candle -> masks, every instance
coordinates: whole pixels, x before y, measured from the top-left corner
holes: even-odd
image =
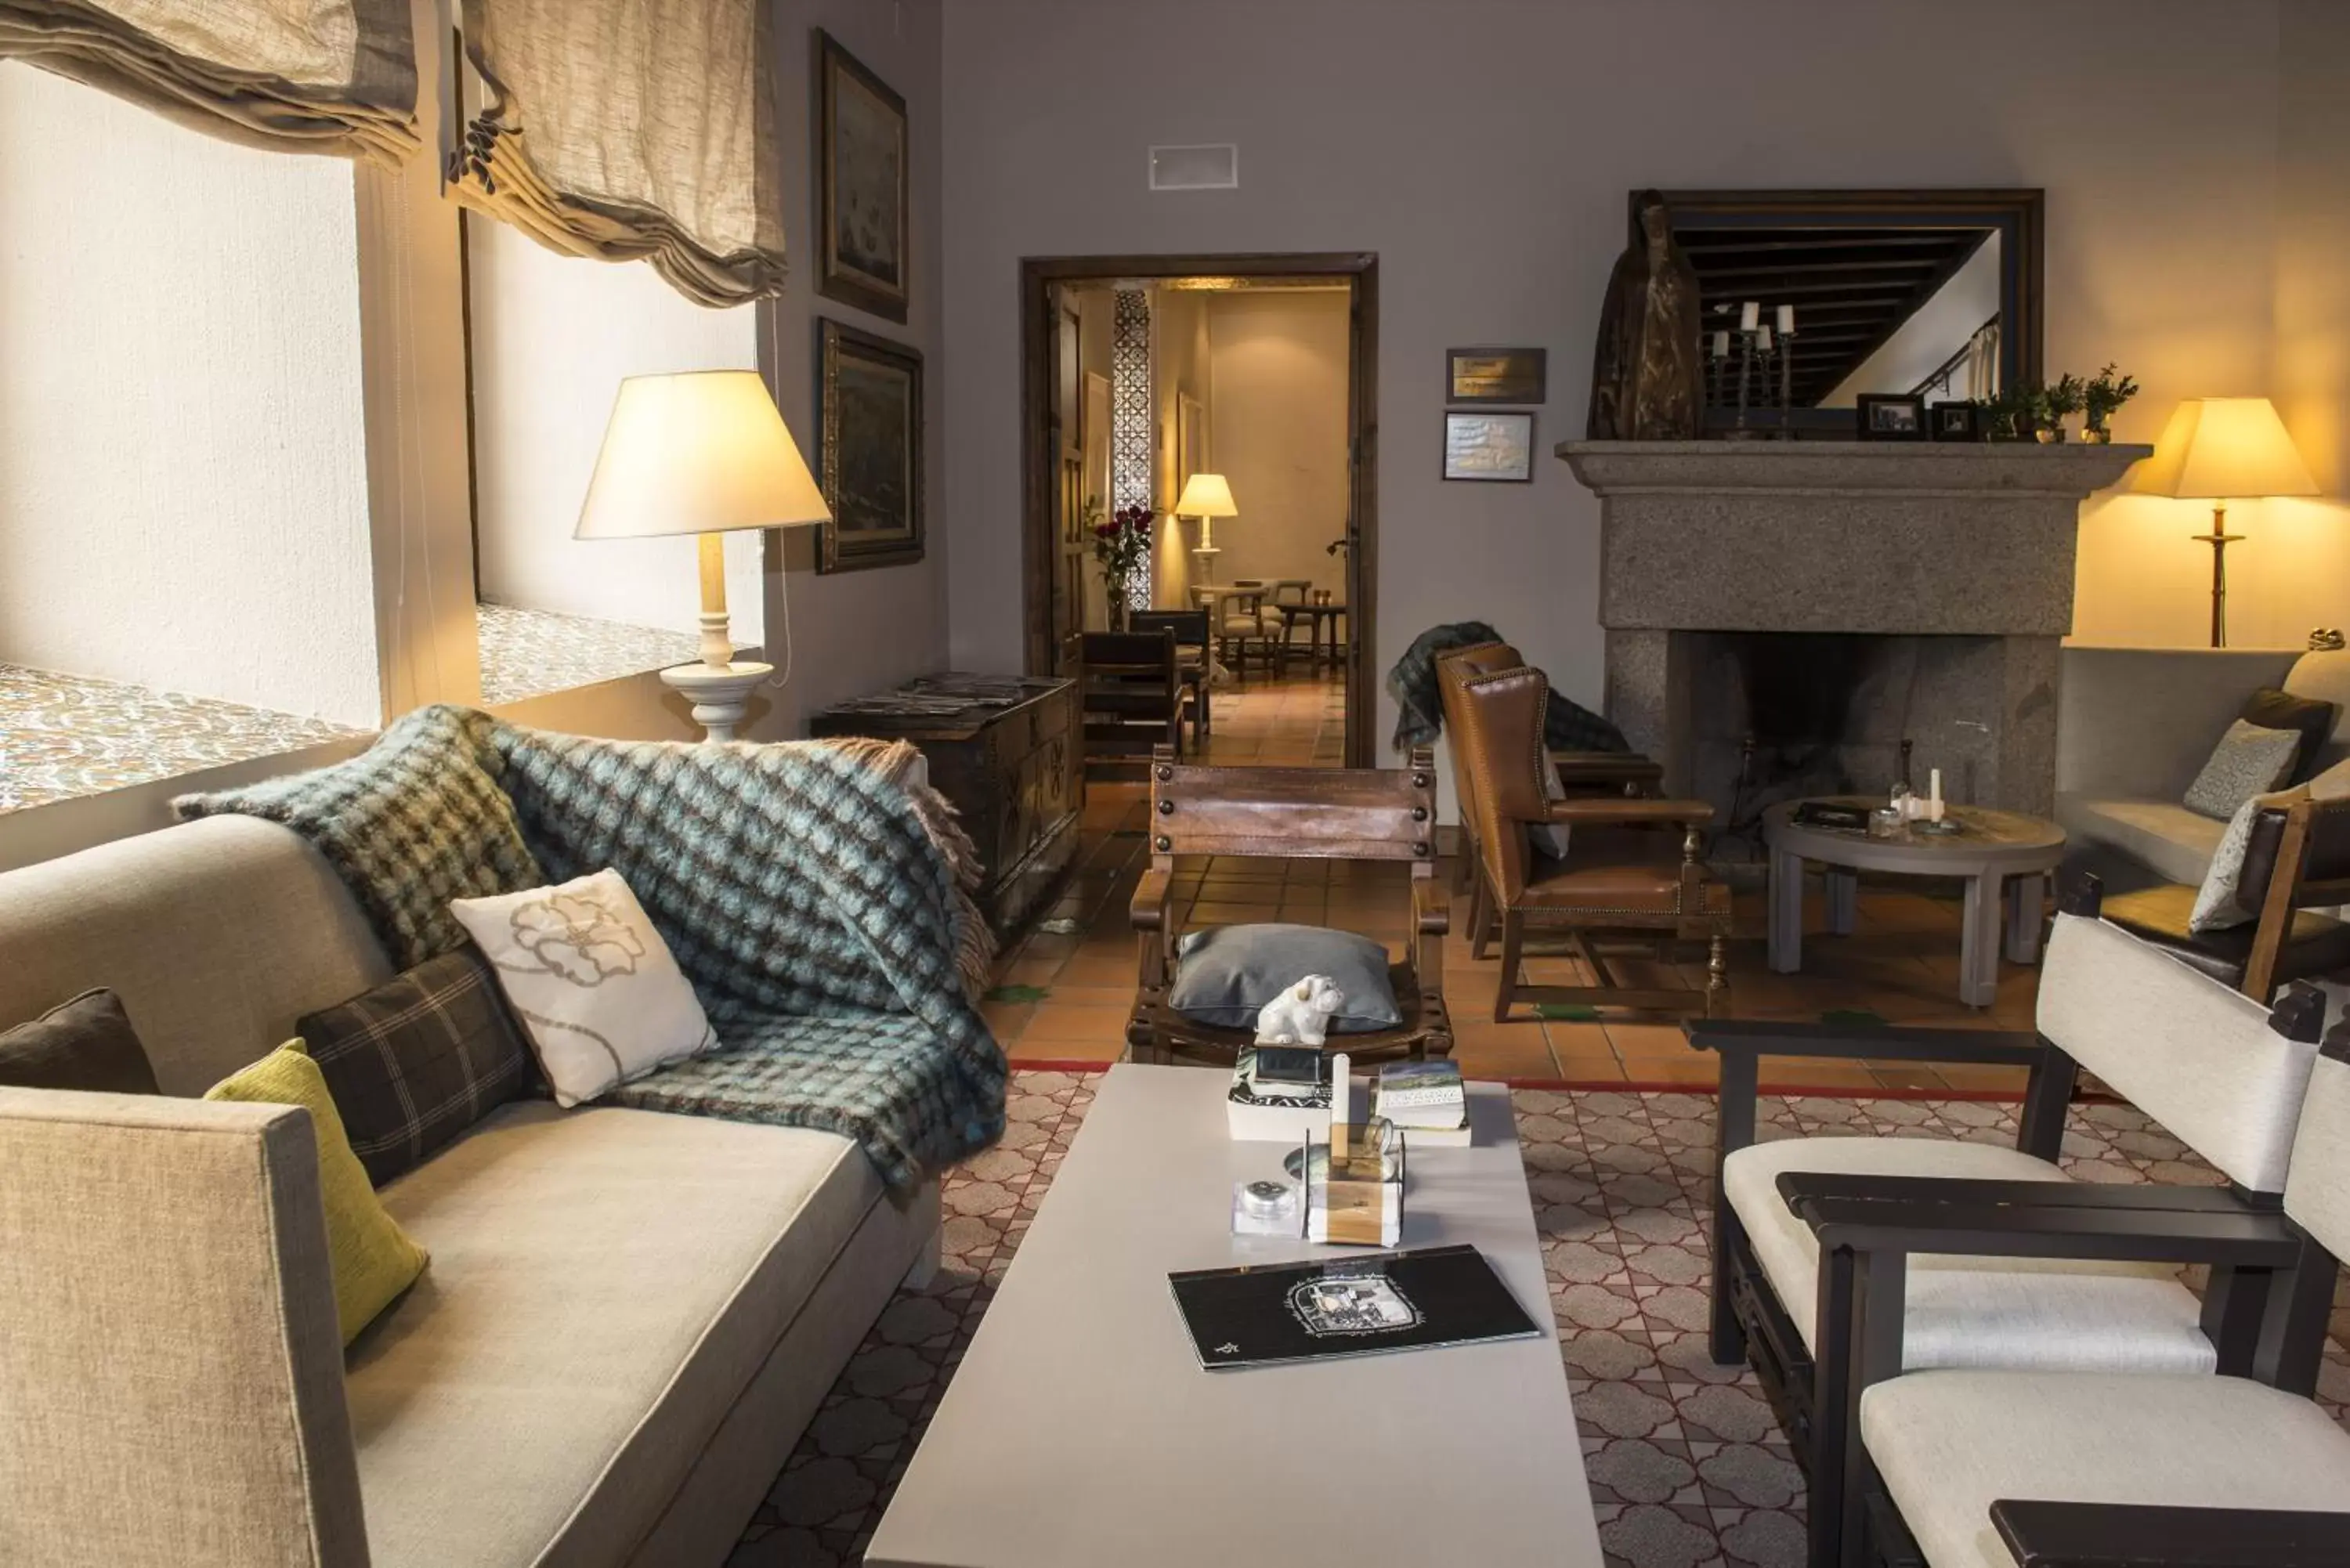
[[[1794,334],[1795,329],[1794,306],[1790,304],[1782,304],[1776,307],[1776,325],[1779,335],[1783,337]]]
[[[1929,799],[1938,806],[1942,801],[1942,777],[1939,768],[1929,770]]]
[[[1759,302],[1746,301],[1741,306],[1740,330],[1743,332],[1754,332],[1759,325]]]
[[[1726,330],[1717,330],[1712,337],[1711,357],[1716,359],[1725,359],[1730,354],[1730,333]]]
[[[1763,326],[1755,328],[1755,346],[1758,351],[1769,351],[1773,346],[1773,334],[1771,327]]]

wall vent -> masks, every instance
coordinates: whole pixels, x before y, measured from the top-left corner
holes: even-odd
[[[1233,189],[1238,187],[1237,144],[1154,146],[1149,149],[1149,188],[1154,191]]]

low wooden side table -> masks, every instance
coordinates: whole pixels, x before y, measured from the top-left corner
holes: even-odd
[[[1321,602],[1296,603],[1271,602],[1265,607],[1280,613],[1284,618],[1283,633],[1276,653],[1276,672],[1284,673],[1290,647],[1289,631],[1296,619],[1303,618],[1308,620],[1309,638],[1307,647],[1309,668],[1317,672],[1325,667],[1324,628],[1328,627],[1327,660],[1332,667],[1341,663],[1339,627],[1348,609],[1345,603]]]
[[[1960,826],[1957,833],[1932,836],[1907,828],[1896,837],[1877,838],[1862,831],[1799,826],[1792,818],[1801,802],[1788,801],[1767,809],[1764,821],[1769,860],[1768,960],[1773,972],[1794,973],[1802,967],[1804,862],[1817,861],[1825,868],[1827,929],[1836,935],[1850,935],[1856,921],[1859,871],[1966,879],[1959,996],[1969,1006],[1988,1007],[1996,1000],[2000,958],[2024,964],[2037,961],[2047,877],[2060,861],[2066,841],[2064,830],[2051,821],[2020,813],[1972,806],[1949,806],[1946,814]],[[1839,796],[1823,802],[1870,810],[1884,803],[1877,797]]]

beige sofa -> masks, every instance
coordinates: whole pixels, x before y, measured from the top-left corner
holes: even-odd
[[[834,1135],[619,1109],[512,1104],[382,1194],[388,1209],[432,1254],[425,1278],[345,1352],[338,1346],[311,1132],[301,1110],[163,1098],[0,1090],[0,1563],[188,1568],[502,1568],[502,1564],[711,1564],[723,1561],[829,1386],[901,1279],[936,1262],[937,1190],[893,1201],[854,1145]],[[303,841],[274,824],[224,817],[188,824],[0,876],[0,1021],[24,1018],[94,984],[120,992],[168,1096],[191,1096],[292,1034],[295,1019],[386,979],[389,966],[339,880]]]
[[[2066,867],[2095,871],[2116,892],[2164,882],[2200,884],[2227,824],[2188,811],[2180,799],[2252,691],[2268,685],[2342,706],[2333,737],[2315,764],[2322,768],[2350,755],[2350,652],[2305,653],[2253,649],[2147,649],[2073,647],[2061,652],[2055,816],[2068,833]]]

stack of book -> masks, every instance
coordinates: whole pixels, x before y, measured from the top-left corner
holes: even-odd
[[[1466,1147],[1471,1143],[1465,1092],[1459,1066],[1449,1061],[1389,1063],[1379,1070],[1372,1114],[1405,1129],[1409,1144]]]

